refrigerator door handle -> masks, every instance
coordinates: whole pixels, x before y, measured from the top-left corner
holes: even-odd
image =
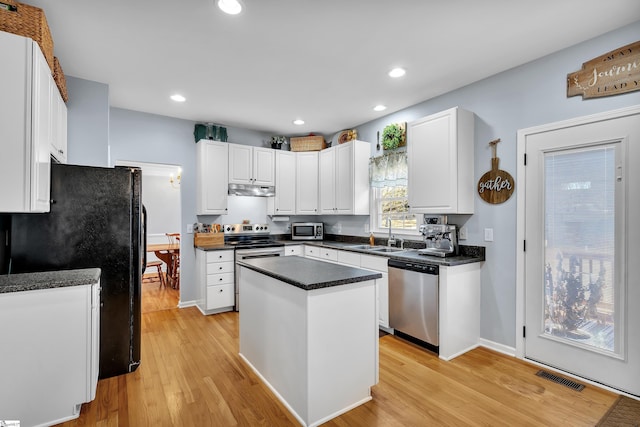
[[[147,212],[146,208],[143,204],[142,206],[142,210],[143,216],[142,225],[143,243],[144,241],[143,250],[143,256],[142,275],[145,272],[147,263]]]

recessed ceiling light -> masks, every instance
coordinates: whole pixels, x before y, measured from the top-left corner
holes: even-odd
[[[179,94],[173,94],[175,95],[171,95],[170,98],[171,99],[176,102],[185,102],[186,100],[187,99],[183,96]]]
[[[375,111],[384,111],[387,107],[384,105],[377,105],[373,108],[374,110]]]
[[[405,75],[406,71],[405,69],[401,68],[395,68],[388,72],[388,74],[389,76],[395,78],[400,77]]]
[[[224,12],[228,14],[233,15],[239,14],[242,10],[242,4],[237,0],[218,0],[217,3],[218,7]]]
[[[293,124],[298,125],[302,125],[306,122],[303,121],[305,120],[297,119],[293,121]]]

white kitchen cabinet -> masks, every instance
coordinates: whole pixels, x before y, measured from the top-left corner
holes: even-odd
[[[79,417],[81,404],[94,400],[98,378],[100,305],[99,292],[99,283],[85,285],[71,286],[5,293],[0,293],[0,322],[3,326],[0,336],[2,344],[2,362],[0,366],[0,375],[3,385],[0,389],[0,413],[4,419],[20,420],[23,425],[52,425]]]
[[[228,177],[228,148],[229,144],[210,140],[200,140],[197,144],[197,215],[219,215],[227,213]]]
[[[369,169],[370,143],[362,141],[355,140],[321,151],[319,157],[320,214],[356,215],[369,215]]]
[[[475,348],[479,345],[480,335],[480,315],[481,263],[472,263],[456,266],[440,266],[439,271],[439,357],[444,360],[450,360]]]
[[[376,280],[376,293],[378,305],[378,311],[379,325],[385,328],[389,328],[389,304],[388,300],[389,286],[387,257],[360,254],[355,252],[327,248],[309,245],[304,245],[304,252],[307,257],[354,267],[376,271],[382,273],[382,278]]]
[[[411,213],[442,214],[472,214],[474,210],[475,181],[474,174],[474,113],[456,107],[445,111],[422,118],[409,123],[407,129],[408,175],[408,199]]]
[[[301,215],[318,215],[318,210],[319,171],[319,164],[318,162],[319,154],[316,150],[312,152],[296,152],[296,214]]]
[[[51,88],[51,153],[59,163],[67,163],[67,107],[56,85],[52,83]]]
[[[389,288],[388,261],[386,257],[363,255],[362,254],[360,267],[376,271],[382,273],[382,278],[376,279],[378,303],[378,307],[379,325],[389,329]]]
[[[221,250],[207,251],[196,249],[196,255],[197,275],[199,294],[197,305],[201,312],[206,315],[228,311],[232,311],[235,304],[234,255],[234,250]]]
[[[285,248],[285,256],[302,256],[304,255],[303,246],[304,245],[286,245]]]
[[[275,196],[268,199],[268,213],[271,215],[296,215],[296,152],[273,150],[275,153]]]
[[[257,147],[239,144],[228,144],[229,148],[229,172],[228,182],[231,184],[244,184],[268,186],[275,186],[275,150],[269,148]]]
[[[50,182],[51,110],[51,85],[55,86],[49,67],[38,45],[31,39],[0,31],[0,50],[2,54],[2,65],[0,69],[0,137],[2,143],[2,156],[0,156],[0,180],[11,185],[5,185],[0,200],[0,212],[50,212]]]

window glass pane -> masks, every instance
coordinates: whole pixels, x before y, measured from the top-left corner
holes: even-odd
[[[407,186],[395,186],[393,187],[384,187],[374,190],[374,194],[377,210],[377,229],[384,229],[388,228],[388,219],[390,218],[392,222],[392,229],[413,231],[417,231],[417,219],[415,215],[409,213],[407,194]]]
[[[594,148],[566,151],[545,154],[544,170],[545,186],[545,333],[567,341],[608,351],[615,351],[615,264],[615,149],[612,145]]]

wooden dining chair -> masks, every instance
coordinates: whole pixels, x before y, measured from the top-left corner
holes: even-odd
[[[162,261],[156,260],[152,261],[147,262],[146,267],[148,269],[155,267],[157,268],[157,272],[160,283],[160,287],[165,286],[166,288],[166,284],[163,271],[162,270]]]
[[[178,249],[172,250],[170,251],[172,255],[171,260],[171,264],[169,267],[169,280],[172,285],[175,289],[179,289],[180,275],[180,251],[178,246]],[[170,244],[175,245],[173,244],[179,245],[180,241],[180,233],[166,233],[167,238],[168,237]]]

